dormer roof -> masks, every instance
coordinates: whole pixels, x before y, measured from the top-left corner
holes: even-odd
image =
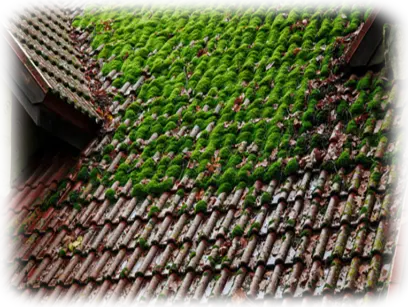
[[[406,23],[408,20],[408,16],[406,13],[408,10],[408,2],[401,0],[379,0],[374,7],[368,18],[362,26],[361,29],[347,51],[345,58],[347,65],[351,67],[358,67],[371,66],[379,64],[384,60],[384,52],[382,43],[383,39],[383,29],[385,24],[390,23]]]
[[[58,111],[59,107],[54,107],[58,104],[66,103],[73,109],[70,120],[82,117],[75,113],[80,113],[94,122],[100,120],[101,116],[93,102],[92,94],[88,86],[88,80],[85,67],[82,61],[83,56],[74,46],[74,42],[70,35],[70,12],[61,2],[44,0],[40,1],[32,0],[16,1],[7,8],[0,11],[0,74],[21,102],[31,103],[31,107],[43,104],[49,109]],[[60,112],[66,120],[68,116],[64,106]],[[74,2],[69,5],[78,7],[78,3]],[[50,107],[50,103],[55,105]]]

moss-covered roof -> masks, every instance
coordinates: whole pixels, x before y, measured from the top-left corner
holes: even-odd
[[[22,266],[35,272],[25,282],[16,270],[13,283],[38,297],[114,297],[140,300],[159,297],[197,299],[231,296],[235,299],[315,295],[355,293],[381,295],[387,287],[396,230],[393,223],[397,201],[395,158],[399,148],[398,133],[390,134],[391,127],[398,124],[399,114],[394,87],[385,70],[357,75],[346,73],[341,66],[341,55],[370,11],[359,7],[239,7],[185,8],[144,6],[134,8],[112,7],[87,9],[72,22],[77,31],[90,34],[90,46],[98,52],[89,64],[101,68],[95,77],[109,96],[106,132],[85,150],[77,168],[59,188],[33,205],[14,209],[20,214],[14,234],[23,242],[16,254]],[[35,230],[46,233],[47,239],[32,237]],[[52,270],[46,270],[44,262],[53,264]],[[42,252],[34,248],[39,244],[46,246]]]
[[[351,10],[344,8],[340,11],[303,9],[282,10],[259,8],[247,8],[233,12],[227,9],[217,12],[212,9],[201,11],[175,10],[156,10],[154,14],[149,10],[105,10],[86,14],[74,21],[73,25],[94,30],[91,47],[101,49],[97,59],[102,59],[101,73],[106,76],[114,70],[118,73],[111,86],[118,89],[136,82],[148,72],[149,77],[137,91],[135,100],[118,119],[123,123],[127,118],[129,123],[118,126],[113,138],[123,143],[127,136],[131,143],[129,151],[140,152],[140,140],[147,140],[155,136],[142,152],[142,159],[147,160],[157,152],[180,154],[185,148],[191,151],[191,160],[197,162],[197,167],[189,167],[183,171],[194,179],[201,172],[207,171],[207,176],[200,181],[202,188],[208,186],[209,182],[220,187],[227,183],[230,187],[224,190],[229,192],[241,181],[234,167],[242,161],[246,169],[253,170],[257,163],[269,158],[272,151],[277,150],[276,157],[285,159],[310,153],[312,146],[305,146],[310,138],[314,138],[320,146],[324,146],[324,134],[312,135],[317,125],[328,122],[330,106],[325,105],[324,96],[320,88],[310,88],[310,80],[328,78],[331,71],[330,62],[334,55],[341,56],[345,44],[336,44],[336,39],[357,29],[363,17],[361,9]],[[339,105],[337,120],[342,117],[351,131],[355,122],[347,123],[350,118],[362,115],[368,94],[356,92],[346,98],[336,97]],[[374,87],[370,97],[381,96],[384,87],[372,83],[372,74],[368,74],[360,82],[352,81],[359,91]],[[218,172],[208,172],[209,163],[218,158],[219,166],[235,176],[235,181],[223,180]],[[150,167],[152,163],[146,163],[151,176],[156,175],[151,184],[159,182],[166,172]],[[246,152],[235,147],[244,142],[257,147],[255,152]],[[182,129],[194,131],[194,136],[173,137]],[[180,168],[173,177],[178,178],[181,174],[183,158],[179,157],[174,164]],[[268,172],[263,172],[263,181],[268,182],[272,179]],[[145,173],[137,172],[136,183],[145,178]],[[259,178],[243,175],[249,184]],[[114,97],[120,104],[126,99],[120,94]],[[346,102],[350,112],[342,112]],[[162,164],[162,170],[167,168],[168,161]],[[193,140],[200,131],[199,141]],[[139,118],[136,127],[130,127]],[[143,111],[143,117],[136,116]]]

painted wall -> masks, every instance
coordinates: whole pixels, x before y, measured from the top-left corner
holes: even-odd
[[[9,190],[10,177],[11,163],[11,105],[12,97],[11,92],[4,83],[0,78],[0,155],[1,159],[0,168],[0,200],[7,195]]]
[[[31,118],[14,96],[12,96],[11,119],[11,165],[10,178],[12,183],[28,165],[32,157],[40,147],[44,140],[39,128],[35,125]]]

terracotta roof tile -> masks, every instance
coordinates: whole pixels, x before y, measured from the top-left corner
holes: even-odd
[[[112,205],[109,200],[93,200],[94,205],[84,207],[80,212],[73,208],[49,209],[46,224],[53,225],[55,221],[64,221],[73,211],[78,216],[86,217],[62,229],[58,224],[44,228],[44,223],[35,218],[30,218],[45,235],[39,237],[34,234],[27,241],[15,240],[11,244],[9,237],[4,237],[0,243],[9,241],[1,256],[5,261],[29,270],[35,269],[27,282],[19,281],[18,275],[11,284],[17,289],[8,296],[39,300],[49,295],[62,302],[74,301],[83,303],[94,302],[94,297],[132,304],[135,299],[158,297],[158,293],[169,291],[169,296],[176,302],[186,298],[193,302],[207,303],[214,296],[227,296],[242,287],[252,300],[259,302],[268,299],[278,300],[282,297],[290,297],[296,301],[308,300],[311,296],[329,300],[339,297],[361,300],[368,290],[376,292],[378,281],[385,281],[389,270],[396,227],[395,222],[376,221],[371,227],[365,220],[358,223],[351,219],[341,219],[350,211],[357,212],[362,210],[354,205],[347,210],[347,204],[356,198],[354,189],[350,189],[339,199],[339,194],[329,196],[325,202],[317,204],[312,201],[331,189],[324,183],[332,177],[326,172],[306,171],[303,176],[277,186],[274,195],[277,203],[271,208],[267,205],[252,209],[243,209],[238,203],[244,193],[238,191],[223,201],[230,208],[223,212],[217,209],[205,215],[200,214],[187,218],[191,213],[185,213],[179,217],[171,213],[160,218],[141,215],[132,221],[130,212],[144,207],[144,212],[149,212],[149,201],[119,198]],[[302,186],[306,191],[312,191],[306,212],[299,208],[306,199],[294,198],[288,203],[289,196],[296,186]],[[164,195],[152,203],[163,206],[181,197]],[[339,224],[333,224],[337,216],[314,209],[317,205],[331,207],[338,215]],[[309,221],[303,228],[287,223],[286,211],[302,226],[301,220]],[[73,254],[66,245],[75,242],[79,237],[83,238],[78,246],[78,254]],[[42,246],[41,250],[30,252],[32,259],[20,262],[31,246]],[[272,217],[280,209],[282,213],[277,226],[263,227],[275,221]],[[239,224],[243,230],[243,234],[231,238],[231,232]],[[378,194],[379,211],[386,201],[387,194]],[[248,236],[254,223],[260,223],[258,234]],[[57,275],[68,290],[51,281]],[[121,214],[124,218],[111,225],[117,214]],[[227,227],[228,231],[219,233],[217,225]],[[343,296],[344,291],[352,291],[356,297]],[[30,287],[38,283],[40,292]],[[4,290],[10,287],[2,280]],[[111,295],[118,288],[118,297]],[[301,216],[311,213],[315,218]],[[61,254],[61,249],[66,249],[66,256]],[[65,267],[65,276],[56,273],[63,272]],[[166,286],[163,278],[171,284]],[[11,278],[10,273],[2,278]],[[326,223],[315,223],[326,219]],[[110,221],[103,218],[110,215]],[[51,289],[43,288],[53,285]],[[357,166],[356,172],[361,172]]]

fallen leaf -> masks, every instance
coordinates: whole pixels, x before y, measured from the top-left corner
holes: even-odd
[[[205,193],[204,189],[202,189],[197,193],[196,198],[196,200],[201,200],[203,195],[204,195],[204,191]]]
[[[300,47],[298,47],[294,49],[293,54],[296,55],[303,49]]]
[[[73,242],[68,244],[68,248],[71,252],[78,247],[80,247],[82,244],[83,238],[82,236],[78,236],[78,238]]]
[[[241,105],[237,104],[233,104],[235,105],[232,107],[232,109],[234,112],[239,112],[241,108]]]
[[[241,249],[245,248],[248,244],[248,240],[246,238],[242,237],[241,236],[240,241]]]
[[[272,152],[270,156],[270,158],[273,162],[275,160],[277,156],[278,150],[276,147]]]
[[[273,67],[274,63],[273,61],[272,63],[268,64],[265,69],[265,71],[267,71],[271,68]]]

